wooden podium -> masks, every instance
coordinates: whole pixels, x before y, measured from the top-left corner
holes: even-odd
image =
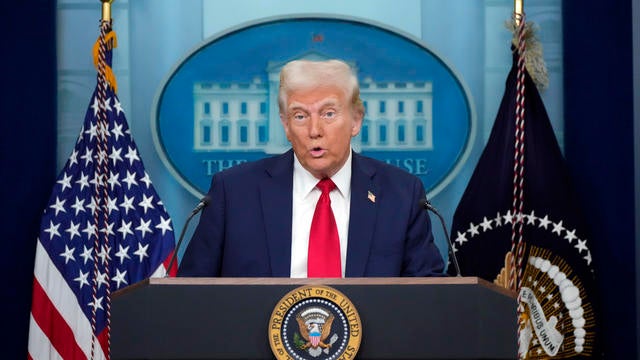
[[[165,278],[149,279],[115,293],[112,301],[111,332],[111,354],[113,359],[274,359],[269,343],[268,334],[269,319],[275,306],[289,291],[304,285],[327,285],[343,293],[356,307],[362,321],[362,341],[356,359],[516,359],[517,353],[516,295],[478,277],[446,277],[442,278],[356,278],[334,279],[246,278]]]

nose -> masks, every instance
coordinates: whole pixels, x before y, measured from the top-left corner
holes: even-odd
[[[322,136],[323,134],[323,127],[322,122],[320,118],[317,114],[313,114],[310,119],[309,124],[309,136],[312,138],[317,138]]]

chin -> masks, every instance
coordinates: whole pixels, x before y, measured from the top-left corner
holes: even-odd
[[[322,157],[323,158],[309,158],[303,166],[304,168],[316,177],[320,179],[332,176],[335,172],[336,164],[332,163],[326,158]]]
[[[327,175],[331,172],[326,168],[322,167],[315,167],[311,166],[306,168],[315,178],[321,179],[325,177],[329,177],[329,175]]]

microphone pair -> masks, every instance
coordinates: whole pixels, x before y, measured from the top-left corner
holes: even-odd
[[[456,256],[453,250],[453,246],[450,239],[444,219],[437,210],[430,202],[427,198],[419,200],[421,207],[434,213],[439,219],[445,234],[448,246],[449,254],[454,266],[458,277],[462,276]],[[201,200],[188,217],[182,230],[179,239],[167,268],[167,277],[173,264],[176,260],[178,251],[184,238],[185,233],[189,223],[194,216],[207,206],[210,202],[211,198],[207,195],[201,199]]]

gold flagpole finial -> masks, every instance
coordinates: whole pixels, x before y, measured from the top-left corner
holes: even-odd
[[[100,0],[102,3],[102,21],[110,22],[111,20],[111,4],[112,4],[114,0]]]
[[[514,0],[514,13],[515,23],[516,27],[520,25],[520,22],[523,17],[524,13],[524,0]]]

